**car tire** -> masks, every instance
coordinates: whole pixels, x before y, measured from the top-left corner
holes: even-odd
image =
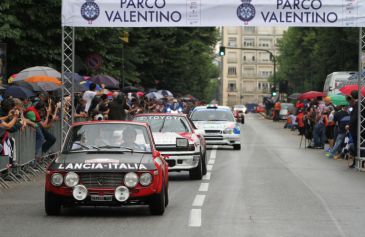
[[[49,192],[45,192],[45,211],[48,216],[56,216],[60,215],[61,211],[61,204],[58,198],[53,194]]]
[[[206,152],[204,152],[204,154],[202,156],[203,165],[202,170],[202,175],[206,175],[207,173],[207,163],[206,156]]]
[[[241,145],[240,144],[237,144],[233,145],[234,150],[241,150]]]
[[[244,124],[245,123],[245,119],[244,116],[241,120],[241,124]]]
[[[161,192],[152,196],[150,200],[149,206],[150,212],[153,215],[163,215],[165,210],[166,201],[166,192],[165,194],[166,188],[164,182],[163,183],[163,184]]]
[[[202,159],[200,159],[197,167],[190,170],[189,173],[190,178],[194,180],[201,180],[203,175],[203,170]]]

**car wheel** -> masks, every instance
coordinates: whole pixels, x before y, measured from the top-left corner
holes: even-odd
[[[245,123],[245,119],[244,116],[241,120],[241,124],[244,124]]]
[[[202,159],[200,159],[197,167],[189,171],[189,175],[191,179],[196,180],[201,180],[203,175],[203,170]]]
[[[166,188],[163,181],[163,184],[161,192],[152,196],[149,205],[150,211],[152,215],[163,215],[165,208],[166,203],[165,198],[166,198],[165,189]]]
[[[203,156],[202,154],[203,167],[202,168],[202,175],[206,175],[207,173],[207,164],[206,157],[206,153],[205,151]]]
[[[237,144],[233,145],[234,150],[241,150],[241,145],[240,144]]]
[[[61,210],[61,204],[58,198],[53,194],[49,192],[46,192],[45,195],[45,211],[47,215],[52,216],[56,216],[60,214]]]

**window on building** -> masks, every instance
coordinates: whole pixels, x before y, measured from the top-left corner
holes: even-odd
[[[253,26],[244,26],[244,32],[247,33],[255,33],[255,29],[257,29]]]
[[[259,61],[264,62],[270,62],[270,54],[266,52],[259,52]]]
[[[237,53],[235,52],[228,52],[228,56],[227,54],[228,58],[227,59],[228,63],[236,63],[237,61]]]
[[[244,38],[243,43],[244,47],[254,47],[255,45],[255,39],[253,38]]]
[[[243,61],[250,63],[248,62],[254,62],[255,60],[255,55],[256,53],[251,51],[249,52],[245,51],[243,54]]]
[[[258,82],[258,90],[261,91],[262,87],[260,86],[262,86],[261,82]]]
[[[259,47],[270,48],[272,44],[272,39],[259,39]]]
[[[235,37],[229,37],[228,40],[228,46],[231,47],[237,47],[237,38]]]
[[[271,76],[272,75],[272,71],[260,71],[259,74],[259,76],[263,78],[267,78]]]
[[[228,86],[228,91],[231,92],[236,92],[236,82],[234,81],[229,81]]]
[[[236,76],[237,75],[236,68],[237,67],[228,67],[228,76]]]
[[[262,90],[264,93],[268,93],[271,91],[269,90],[270,86],[269,83],[265,82],[267,83],[262,83]]]
[[[243,76],[246,77],[255,77],[255,68],[253,67],[243,67]]]

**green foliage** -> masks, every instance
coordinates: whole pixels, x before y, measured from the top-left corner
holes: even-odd
[[[205,94],[204,88],[210,87],[210,78],[217,78],[217,70],[213,64],[213,50],[218,38],[218,34],[215,28],[130,28],[126,29],[120,28],[76,28],[75,33],[76,57],[76,70],[80,73],[86,75],[107,74],[119,79],[124,78],[126,84],[139,84],[143,86],[168,89],[180,95],[189,94],[202,99],[209,99],[210,95]],[[62,44],[61,17],[61,0],[1,0],[0,5],[0,42],[8,43],[8,74],[16,73],[25,68],[33,66],[49,66],[61,71]],[[86,67],[84,63],[87,56],[96,53],[103,58],[103,65],[99,70],[93,71]],[[124,31],[129,31],[129,43],[122,43],[120,37]],[[122,69],[124,51],[124,74]]]
[[[292,92],[302,92],[310,90],[323,90],[323,85],[327,75],[332,72],[337,71],[344,71],[357,70],[358,52],[358,33],[356,28],[290,28],[279,42],[280,54],[278,60],[280,67],[277,76],[278,80],[288,80],[290,88]]]

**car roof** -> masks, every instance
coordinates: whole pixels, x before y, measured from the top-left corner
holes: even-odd
[[[216,109],[224,109],[231,110],[230,107],[226,106],[216,106],[212,107],[206,106],[198,106],[193,110],[206,109],[213,109],[211,110]]]
[[[126,124],[135,125],[139,125],[143,126],[148,127],[148,124],[143,122],[128,121],[116,120],[104,120],[102,121],[91,121],[77,122],[72,124],[72,127],[81,125],[85,125],[102,124]]]
[[[135,117],[148,116],[174,116],[183,117],[187,117],[187,115],[185,114],[179,114],[163,113],[142,113],[144,114],[139,114],[135,115]]]

